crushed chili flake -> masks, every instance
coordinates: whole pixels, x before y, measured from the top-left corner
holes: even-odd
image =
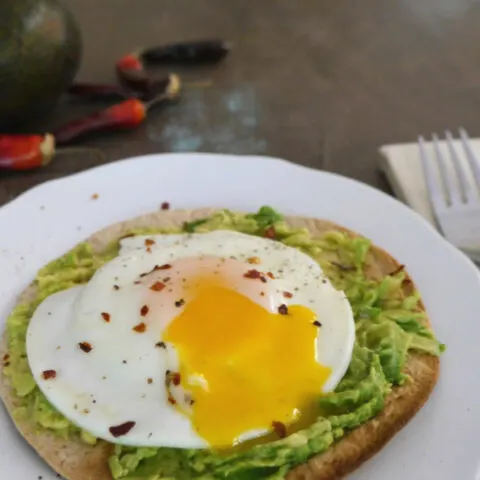
[[[9,354],[5,354],[3,358],[4,362],[5,361],[9,360],[10,356]]]
[[[251,257],[247,259],[247,262],[251,264],[260,264],[261,262],[260,258],[258,257]]]
[[[263,292],[260,292],[261,297],[262,296],[265,296],[265,292],[261,291]]]
[[[152,378],[148,378],[147,381],[148,384],[152,384],[153,383],[153,379]]]
[[[150,247],[147,247],[146,250],[147,253],[151,253],[152,251]]]
[[[158,291],[162,291],[165,287],[165,284],[159,281],[156,281],[150,288],[150,290],[160,292]]]
[[[160,266],[155,266],[154,270],[165,270],[173,268],[171,267],[173,266],[169,264],[165,264]]]
[[[293,294],[287,291],[284,291],[283,294],[284,298],[292,298],[293,296]]]
[[[166,349],[166,345],[165,342],[162,341],[155,344],[157,345],[154,345],[158,348],[162,348]]]
[[[393,276],[401,272],[405,269],[405,265],[401,264],[403,265],[400,265],[394,270],[390,273],[389,272],[389,276]]]
[[[119,290],[121,288],[117,285],[113,285],[113,289],[115,290]]]
[[[137,284],[141,284],[141,281],[134,281],[134,284],[139,285]]]
[[[179,299],[181,300],[175,301],[175,305],[176,307],[180,307],[184,305],[185,304],[185,300],[183,299]]]
[[[97,200],[99,198],[99,194],[98,193],[94,193],[93,195],[92,193],[91,199],[93,200]]]
[[[166,283],[169,281],[170,281],[171,278],[169,277],[165,277],[164,279],[163,277],[163,282]]]
[[[170,203],[168,202],[163,202],[161,205],[161,210],[166,210],[170,209]]]
[[[262,273],[257,270],[253,269],[249,270],[244,274],[245,279],[246,278],[253,279],[259,279],[264,283],[268,282],[267,281],[265,277]]]
[[[261,277],[261,273],[257,270],[253,269],[249,270],[244,274],[245,279],[246,278],[253,279],[258,279]]]
[[[288,308],[286,304],[281,304],[278,308],[278,313],[282,315],[288,315]]]
[[[176,386],[180,385],[181,381],[181,377],[180,373],[176,372],[172,372],[168,370],[166,372],[165,382],[168,388],[172,383],[175,387]]]
[[[143,316],[143,317],[147,315],[149,311],[149,307],[147,305],[143,305],[140,311],[141,316]]]
[[[132,421],[129,421],[122,424],[115,426],[110,427],[109,430],[113,437],[119,437],[128,434],[130,430],[134,427],[136,423]]]
[[[138,333],[144,333],[146,330],[146,325],[143,321],[132,328],[132,330]]]
[[[274,227],[272,226],[271,226],[264,230],[264,237],[271,239],[276,239],[276,232]]]
[[[168,397],[168,402],[172,405],[176,405],[177,403],[175,399],[176,398],[172,398],[174,397],[170,395]]]
[[[42,372],[42,377],[44,380],[55,379],[57,374],[55,370],[51,369],[50,370],[46,370]]]
[[[319,327],[323,326],[322,325],[321,322],[320,322],[316,320],[316,321],[313,322],[313,325]]]
[[[110,323],[110,314],[106,312],[102,312],[101,315],[104,321],[108,323],[109,321]]]
[[[146,239],[145,240],[145,246],[151,246],[155,244],[155,240],[148,238]]]
[[[79,342],[78,345],[80,349],[86,353],[88,353],[93,349],[92,345],[88,342]]]
[[[273,279],[275,279],[275,275],[274,277],[273,273],[269,272],[268,271],[266,275],[270,278]]]
[[[272,427],[274,431],[278,436],[280,438],[285,438],[287,435],[287,430],[285,424],[281,422],[277,421],[273,421],[272,423]]]

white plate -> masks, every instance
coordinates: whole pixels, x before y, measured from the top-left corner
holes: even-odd
[[[440,382],[427,406],[377,455],[349,478],[353,480],[431,480],[478,480],[480,476],[480,376],[477,369],[480,365],[480,278],[473,264],[447,243],[425,221],[402,204],[374,189],[346,178],[301,167],[278,159],[204,154],[171,154],[140,157],[104,166],[34,188],[0,210],[0,328],[14,303],[15,297],[32,279],[39,268],[100,228],[125,219],[157,209],[163,201],[169,201],[174,209],[205,206],[226,207],[234,209],[253,210],[264,204],[272,205],[282,212],[330,219],[364,234],[406,264],[421,292],[439,339],[447,343],[448,349],[443,357]],[[31,480],[42,474],[44,480],[56,478],[19,437],[4,410],[0,408],[0,477],[6,479]],[[97,200],[91,199],[94,193],[100,194]]]

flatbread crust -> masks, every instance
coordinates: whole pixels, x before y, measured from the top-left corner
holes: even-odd
[[[286,480],[338,480],[355,469],[384,446],[418,411],[427,400],[437,381],[439,370],[439,358],[428,355],[410,354],[405,370],[412,380],[401,387],[395,387],[387,398],[384,410],[374,418],[353,431],[325,452],[311,458],[308,462],[293,469],[287,476]],[[68,480],[113,480],[107,463],[112,451],[113,446],[102,441],[93,448],[79,441],[65,440],[45,431],[37,433],[33,425],[26,421],[18,421],[14,420],[16,426],[26,440],[53,469]],[[95,251],[101,251],[112,241],[117,239],[133,228],[174,227],[182,226],[184,222],[202,218],[213,214],[216,209],[199,209],[191,211],[183,210],[159,211],[108,227],[88,238]],[[383,250],[373,246],[368,263],[368,275],[374,278],[390,273],[399,267],[399,263]],[[307,227],[313,236],[318,236],[329,230],[349,231],[344,228],[325,220],[299,217],[287,217],[286,222],[295,227]],[[8,411],[12,416],[18,401],[13,394],[7,378],[3,374],[0,379],[0,395]],[[31,285],[20,295],[19,304],[27,301],[35,296],[35,286]],[[5,331],[0,344],[0,359],[7,352],[7,340]],[[414,289],[413,282],[405,282],[405,288],[407,293]]]

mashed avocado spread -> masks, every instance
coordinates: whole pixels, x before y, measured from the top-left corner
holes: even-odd
[[[136,448],[117,445],[109,462],[113,478],[128,480],[223,480],[282,479],[288,471],[313,455],[324,451],[350,430],[364,423],[382,410],[385,398],[393,386],[410,381],[402,371],[410,350],[438,356],[444,349],[426,326],[426,318],[419,306],[419,297],[416,293],[406,296],[402,285],[406,279],[402,268],[385,276],[366,275],[369,263],[370,243],[367,239],[356,237],[337,231],[330,231],[314,239],[306,229],[291,229],[283,221],[281,215],[269,207],[263,207],[255,214],[239,215],[226,210],[217,213],[210,217],[185,224],[182,231],[198,233],[226,229],[253,235],[268,236],[273,232],[277,240],[299,249],[316,260],[336,287],[345,291],[354,312],[356,325],[356,341],[350,366],[346,374],[334,392],[319,397],[319,416],[313,424],[283,439],[257,445],[237,452],[223,453],[200,450],[165,448]],[[36,280],[38,292],[34,302],[17,306],[7,321],[9,364],[3,368],[22,404],[14,414],[19,418],[27,418],[41,430],[46,429],[64,437],[77,436],[84,442],[94,445],[98,440],[76,427],[52,407],[36,385],[29,368],[26,353],[26,332],[30,319],[38,305],[51,294],[88,281],[99,267],[118,254],[120,244],[116,242],[101,253],[94,253],[89,243],[83,243],[39,271]],[[153,229],[130,232],[134,234],[162,233]],[[170,230],[164,233],[180,233]]]

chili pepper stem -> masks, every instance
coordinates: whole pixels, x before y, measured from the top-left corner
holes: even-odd
[[[42,155],[42,166],[49,164],[54,157],[56,152],[55,149],[56,144],[55,139],[53,135],[49,133],[46,133],[44,139],[44,141],[40,144],[39,148]]]
[[[150,100],[144,103],[147,110],[148,110],[155,105],[164,100],[172,100],[178,97],[181,89],[181,84],[180,77],[175,74],[170,74],[168,77],[168,84],[164,92]]]

